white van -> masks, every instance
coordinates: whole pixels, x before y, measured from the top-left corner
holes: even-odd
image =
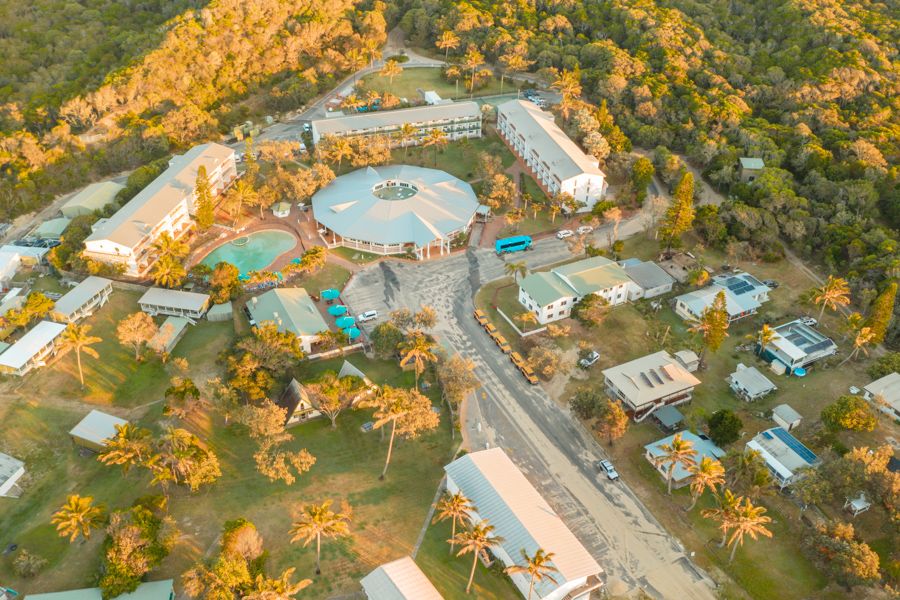
[[[361,314],[357,316],[357,322],[365,322],[377,319],[377,311],[372,310],[361,313]]]

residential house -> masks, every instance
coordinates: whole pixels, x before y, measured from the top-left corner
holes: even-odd
[[[104,306],[113,290],[112,280],[95,276],[89,276],[56,301],[52,313],[54,319],[61,322],[74,323],[93,314],[94,310]]]
[[[795,410],[787,404],[782,404],[777,406],[773,409],[772,418],[777,425],[788,431],[790,431],[798,427],[802,420],[802,416]]]
[[[799,369],[804,369],[814,362],[833,355],[837,352],[837,345],[830,339],[812,327],[798,320],[780,325],[774,328],[775,335],[773,340],[767,344],[762,354],[763,358],[771,362],[774,370],[780,372],[794,373]]]
[[[57,353],[59,337],[66,328],[65,324],[45,320],[38,323],[18,340],[0,354],[0,372],[20,376],[24,376],[33,369],[45,366],[48,360]]]
[[[752,183],[758,176],[761,170],[765,168],[764,159],[752,157],[740,157],[739,160],[741,169],[740,176],[741,181],[745,183]]]
[[[628,300],[633,301],[643,298],[649,299],[672,291],[675,279],[654,262],[631,258],[619,262],[632,282],[628,290]]]
[[[139,583],[136,589],[132,592],[121,594],[109,600],[175,600],[174,583],[172,579]],[[104,597],[100,588],[88,588],[68,591],[37,594],[27,594],[27,600],[103,600]]]
[[[535,176],[539,184],[549,195],[568,194],[582,205],[578,212],[588,212],[604,195],[608,186],[597,159],[587,154],[556,125],[553,114],[542,110],[534,103],[524,100],[510,100],[497,106],[497,130],[516,155],[523,160]]]
[[[124,268],[124,274],[135,277],[144,276],[157,259],[154,244],[164,232],[177,239],[183,236],[192,228],[191,214],[195,212],[194,199],[197,174],[200,165],[205,167],[213,196],[222,193],[237,175],[234,150],[214,142],[193,147],[185,154],[170,159],[169,168],[108,219],[101,219],[94,224],[92,233],[85,239],[84,257]]]
[[[46,264],[45,258],[51,247],[37,246],[22,246],[14,244],[8,244],[0,247],[0,254],[5,253],[15,253],[19,255],[20,266],[25,266],[32,267],[44,265]]]
[[[896,420],[900,419],[900,374],[893,372],[866,385],[863,389],[863,397],[888,416]]]
[[[360,582],[367,600],[443,600],[442,596],[410,556],[405,557],[382,565],[364,577]]]
[[[409,145],[419,145],[426,138],[430,131],[436,129],[443,132],[449,141],[467,138],[478,138],[482,136],[482,115],[480,107],[476,102],[465,101],[447,103],[394,110],[382,110],[344,116],[329,117],[311,121],[311,131],[314,144],[319,144],[322,138],[328,136],[338,137],[371,136],[382,135],[390,138],[392,146]],[[415,130],[411,139],[404,142],[398,135],[402,127],[409,123]]]
[[[603,570],[551,507],[501,448],[493,448],[464,455],[445,467],[447,490],[451,493],[461,492],[477,509],[469,513],[469,519],[475,523],[487,521],[494,526],[494,534],[503,541],[487,551],[506,567],[525,564],[522,552],[532,555],[539,549],[554,553],[552,564],[558,571],[553,573],[554,580],[546,579],[535,583],[532,598],[546,600],[586,600],[603,586]],[[528,597],[531,580],[526,574],[517,573],[509,576],[524,597]]]
[[[724,292],[729,323],[756,313],[763,303],[767,302],[770,288],[748,273],[742,272],[736,272],[732,274],[715,276],[707,287],[675,297],[675,312],[685,320],[698,320],[707,308],[711,307],[715,299],[720,292]]]
[[[605,381],[606,392],[611,398],[620,400],[627,413],[638,423],[660,407],[683,404],[691,400],[693,388],[701,382],[680,364],[666,351],[660,351],[602,371]]]
[[[310,353],[311,345],[317,341],[320,333],[330,330],[320,312],[304,288],[275,288],[251,299],[246,306],[253,320],[258,324],[269,322],[274,323],[281,332],[290,331],[300,338],[305,353]]]
[[[0,497],[18,497],[20,491],[16,484],[25,473],[25,466],[24,462],[4,453],[0,452]]]
[[[686,429],[645,446],[645,458],[657,469],[664,479],[668,477],[669,464],[658,462],[665,454],[663,446],[671,445],[675,435],[680,435],[682,440],[690,443],[695,452],[694,461],[699,464],[705,456],[714,460],[719,460],[727,453],[704,435],[698,435]],[[672,476],[672,487],[676,489],[689,484],[693,475],[683,463],[676,463]]]
[[[740,398],[748,402],[757,400],[778,389],[769,379],[753,366],[748,367],[739,362],[735,371],[728,378],[729,385],[733,392]]]
[[[183,338],[187,331],[190,321],[184,317],[168,316],[148,344],[151,349],[160,354],[167,354],[172,352],[179,341]]]
[[[116,427],[127,425],[128,421],[95,409],[91,411],[68,433],[76,445],[98,452],[106,446],[108,440],[117,435]]]
[[[104,181],[88,185],[64,204],[61,208],[62,215],[73,220],[77,216],[89,215],[97,211],[101,211],[115,203],[117,194],[126,186],[113,181]]]
[[[303,423],[314,418],[320,417],[322,413],[314,407],[303,385],[299,383],[296,379],[292,378],[288,385],[286,386],[276,403],[280,407],[285,409],[286,413],[286,421],[285,426],[289,427]]]
[[[143,296],[139,299],[138,303],[142,311],[152,316],[164,315],[185,317],[193,323],[203,317],[209,305],[210,296],[206,294],[154,287],[147,290]]]
[[[603,297],[611,307],[628,301],[628,288],[632,282],[622,267],[605,257],[598,256],[556,267],[547,272],[536,272],[530,274],[520,281],[518,299],[521,304],[536,315],[540,323],[544,324],[570,316],[573,305],[586,295],[593,294]]]
[[[778,486],[783,489],[796,481],[802,474],[802,469],[817,466],[820,461],[817,456],[791,434],[782,427],[775,427],[758,433],[751,441],[746,444],[746,448],[759,452]]]

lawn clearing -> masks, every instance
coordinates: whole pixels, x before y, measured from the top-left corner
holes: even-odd
[[[312,294],[318,295],[322,290],[332,288],[340,290],[345,286],[351,275],[350,271],[343,266],[332,263],[326,263],[324,267],[313,275],[303,275],[294,280],[290,283],[290,287],[302,287]]]
[[[392,164],[406,164],[443,170],[465,181],[471,182],[478,177],[478,170],[481,152],[500,157],[503,167],[507,168],[513,164],[515,157],[502,142],[496,134],[484,130],[482,138],[465,138],[450,142],[437,152],[437,160],[435,160],[435,148],[431,147],[418,146],[406,148],[395,148],[392,152]]]
[[[392,84],[389,79],[378,74],[366,75],[357,85],[357,94],[363,97],[366,91],[372,90],[382,93],[388,92],[402,98],[412,101],[418,101],[422,99],[419,90],[427,91],[432,90],[445,99],[464,100],[469,98],[468,90],[461,79],[458,86],[454,83],[447,81],[442,77],[440,68],[422,67],[404,68],[402,74],[395,76]],[[491,78],[486,85],[474,90],[474,96],[486,96],[495,95],[501,92],[499,79]],[[517,82],[512,82],[507,78],[504,84],[503,93],[515,92],[517,88]]]
[[[352,248],[342,247],[330,248],[328,252],[359,265],[365,265],[381,258],[381,255]]]

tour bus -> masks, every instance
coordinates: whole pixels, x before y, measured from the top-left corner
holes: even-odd
[[[495,245],[495,252],[499,255],[532,249],[532,240],[530,236],[515,236],[496,240]]]

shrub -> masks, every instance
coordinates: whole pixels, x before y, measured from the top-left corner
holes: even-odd
[[[710,438],[719,446],[730,444],[738,440],[743,423],[739,417],[732,411],[725,409],[714,412],[708,420],[709,432]]]
[[[862,398],[858,396],[844,395],[823,410],[821,414],[821,418],[825,426],[834,431],[841,429],[864,432],[873,431],[877,423],[876,417],[868,403]]]
[[[48,561],[44,558],[36,554],[31,553],[23,548],[16,557],[13,564],[14,570],[17,575],[27,578],[31,578],[35,576],[46,566]]]

